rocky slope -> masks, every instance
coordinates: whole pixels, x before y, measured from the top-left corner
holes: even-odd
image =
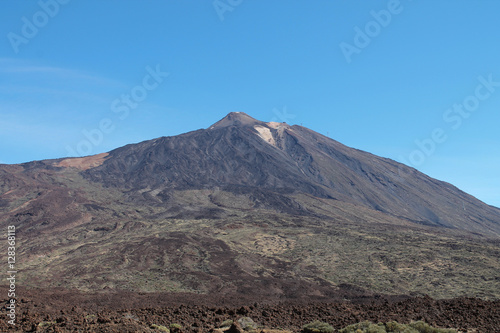
[[[231,113],[210,127],[173,137],[165,137],[125,146],[107,153],[88,157],[39,161],[17,165],[0,165],[0,226],[15,225],[17,230],[19,283],[26,286],[77,288],[81,290],[119,290],[211,293],[249,295],[286,299],[315,297],[327,299],[354,290],[359,294],[430,294],[437,297],[465,296],[499,298],[500,210],[485,204],[447,183],[436,180],[394,161],[350,148],[301,126],[260,122],[243,113]]]
[[[175,190],[220,188],[236,195],[246,193],[256,197],[269,195],[271,191],[278,202],[269,204],[273,209],[299,212],[301,204],[299,200],[286,200],[288,194],[307,194],[320,198],[332,199],[359,205],[417,223],[462,229],[494,236],[500,236],[500,210],[485,204],[447,183],[438,181],[401,164],[365,152],[350,148],[301,126],[292,126],[282,123],[266,123],[258,121],[243,113],[232,113],[205,130],[200,130],[173,137],[166,137],[124,147],[111,152],[100,166],[88,170],[83,173],[86,178],[109,186],[123,188],[133,192],[150,193],[161,205],[169,205],[169,192]]]

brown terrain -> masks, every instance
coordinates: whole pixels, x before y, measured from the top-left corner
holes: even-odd
[[[408,297],[394,297],[373,296],[357,297],[352,301],[332,299],[328,302],[302,302],[294,301],[278,302],[268,299],[235,296],[226,298],[222,297],[187,294],[159,294],[124,292],[109,294],[85,294],[63,290],[43,291],[23,290],[19,308],[20,313],[17,328],[10,327],[4,322],[0,324],[0,331],[39,332],[162,332],[152,325],[169,327],[170,323],[183,326],[182,332],[212,332],[228,319],[236,321],[244,316],[250,318],[265,332],[299,332],[304,324],[317,320],[330,323],[336,330],[361,321],[383,322],[396,321],[401,323],[422,320],[436,327],[454,328],[462,332],[500,332],[500,301],[488,301],[475,298],[460,298],[448,300],[434,300],[429,297],[414,298]]]
[[[164,137],[126,146],[95,156],[38,161],[15,165],[0,165],[0,226],[6,232],[9,225],[16,227],[16,296],[19,304],[17,322],[23,330],[68,331],[152,331],[151,325],[182,324],[186,332],[207,331],[223,320],[246,316],[269,328],[284,328],[295,331],[312,319],[326,320],[337,328],[363,320],[424,320],[436,326],[492,332],[497,330],[500,290],[500,209],[485,204],[450,184],[434,179],[397,162],[348,147],[301,126],[260,122],[243,113],[231,113],[210,127],[172,137]],[[1,297],[8,301],[6,290]]]

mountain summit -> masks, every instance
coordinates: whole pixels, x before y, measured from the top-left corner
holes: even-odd
[[[429,177],[408,166],[349,147],[301,126],[259,121],[241,112],[233,112],[209,127],[176,136],[159,138],[129,145],[96,156],[39,161],[17,165],[0,165],[0,224],[16,226],[16,236],[23,240],[20,248],[19,283],[29,286],[36,280],[39,286],[60,286],[84,290],[115,289],[258,295],[283,298],[337,295],[365,290],[394,293],[416,292],[445,297],[478,294],[499,297],[494,281],[498,274],[498,244],[500,232],[500,209],[487,205],[449,184]]]
[[[191,132],[173,137],[165,137],[121,148],[111,151],[102,165],[84,171],[82,175],[92,181],[99,182],[109,187],[125,188],[131,194],[153,193],[150,199],[169,207],[170,192],[180,190],[222,189],[236,195],[245,193],[255,199],[253,206],[266,206],[281,212],[292,212],[298,214],[314,214],[297,200],[297,195],[305,195],[357,205],[403,219],[413,223],[461,229],[492,235],[500,236],[500,210],[487,205],[447,183],[436,180],[402,164],[348,147],[304,127],[282,123],[266,123],[255,119],[242,112],[233,112],[207,129]]]
[[[222,119],[211,126],[210,129],[216,129],[231,126],[248,126],[263,123],[242,112],[231,112]]]

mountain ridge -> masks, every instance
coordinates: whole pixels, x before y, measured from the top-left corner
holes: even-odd
[[[282,299],[308,297],[332,297],[354,289],[362,293],[427,294],[439,297],[463,296],[498,297],[500,210],[485,204],[450,184],[436,180],[397,162],[346,146],[302,126],[262,122],[242,113],[231,113],[211,126],[175,136],[158,138],[124,146],[105,153],[86,157],[45,160],[16,165],[0,165],[0,225],[15,225],[19,244],[19,283],[31,287],[36,279],[40,287],[60,287],[87,290],[130,290],[148,292],[182,292],[257,295]]]
[[[452,185],[427,176],[417,170],[390,159],[377,156],[370,153],[346,146],[332,139],[301,126],[275,122],[267,123],[255,119],[243,112],[232,112],[206,129],[200,129],[174,136],[162,137],[124,146],[108,152],[81,158],[54,159],[55,163],[40,161],[22,163],[28,168],[44,165],[80,168],[83,176],[93,181],[103,182],[107,186],[139,186],[141,191],[145,188],[168,191],[170,187],[174,189],[203,188],[222,185],[263,187],[281,192],[301,192],[327,198],[358,204],[418,223],[448,227],[456,227],[445,214],[460,222],[459,226],[467,230],[500,236],[500,209],[483,203]],[[253,150],[257,152],[253,158],[264,160],[243,161],[247,178],[238,176],[230,179],[220,173],[215,173],[208,165],[215,159],[209,154],[218,154],[216,159],[223,161],[228,151],[212,149],[209,145],[218,140],[224,140],[225,148],[234,148],[230,155],[239,149],[244,150],[251,155]],[[453,200],[446,200],[446,206],[455,206],[454,212],[442,213],[442,209],[431,203],[421,194],[410,197],[417,204],[408,204],[402,197],[407,189],[417,186],[415,179],[427,185],[426,192],[438,187],[454,196]],[[185,174],[194,160],[176,152],[185,149],[191,143],[201,155],[207,169],[191,176]],[[496,224],[484,226],[485,219],[477,215],[477,205],[489,207],[488,218],[495,218]],[[324,176],[326,163],[320,165],[314,159],[326,159],[338,169],[340,164],[347,167],[336,173],[330,168],[328,176]],[[353,180],[360,176],[372,183],[377,183],[378,188],[360,186]],[[467,227],[465,213],[461,212],[460,207],[467,213],[467,206],[473,214],[470,219],[480,227]],[[407,204],[411,207],[402,209],[386,209],[393,199],[401,207]],[[384,198],[381,203],[377,192],[388,188],[390,198]],[[266,163],[273,171],[263,176],[260,163]],[[407,209],[414,209],[416,205],[423,207],[418,214],[404,214]],[[114,156],[124,155],[128,157],[115,163],[110,162]],[[179,159],[183,160],[184,175],[179,176]],[[150,160],[143,158],[140,162],[134,155],[145,156],[156,156]],[[371,165],[366,171],[367,160],[375,160],[377,165]],[[236,137],[244,147],[233,145]],[[353,187],[361,187],[361,190],[352,190],[346,183]],[[365,170],[360,163],[360,159],[365,159]],[[216,163],[211,168],[222,167],[229,168]],[[446,196],[441,192],[439,203]],[[212,135],[222,130],[224,135]],[[166,147],[161,153],[156,147]],[[290,177],[280,176],[279,173],[292,175]],[[112,177],[105,177],[106,173],[113,173]],[[315,156],[306,151],[314,150]],[[156,174],[150,175],[153,167]],[[173,174],[167,169],[176,169]]]
[[[421,223],[449,227],[458,227],[477,232],[500,234],[500,215],[495,209],[487,208],[480,201],[451,185],[431,178],[411,168],[391,160],[345,146],[336,141],[303,127],[278,123],[271,126],[266,123],[258,121],[243,113],[231,113],[205,130],[199,130],[172,137],[165,137],[113,150],[101,166],[84,171],[84,176],[94,181],[101,181],[112,186],[120,183],[124,186],[157,189],[175,188],[180,189],[195,188],[199,189],[223,185],[236,185],[258,187],[288,192],[301,192],[321,197],[361,204],[370,208]],[[488,211],[486,219],[478,215],[478,205]],[[458,210],[458,206],[469,208],[471,218]],[[413,189],[426,186],[418,193]],[[231,160],[232,165],[224,164],[226,159]],[[136,156],[144,156],[142,160],[135,160]],[[110,172],[114,174],[107,179],[105,175]],[[493,219],[497,223],[489,223],[487,219]],[[476,225],[467,225],[467,221]]]

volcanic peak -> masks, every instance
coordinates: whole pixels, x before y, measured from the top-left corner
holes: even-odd
[[[232,126],[248,126],[260,124],[264,123],[253,118],[247,114],[243,112],[231,112],[222,119],[212,125],[209,129],[217,129]]]
[[[284,147],[277,143],[283,141],[284,131],[291,127],[287,124],[278,122],[265,122],[255,119],[243,112],[231,112],[225,116],[225,117],[208,128],[211,130],[220,129],[230,127],[251,127],[260,138],[271,145],[281,149]]]

